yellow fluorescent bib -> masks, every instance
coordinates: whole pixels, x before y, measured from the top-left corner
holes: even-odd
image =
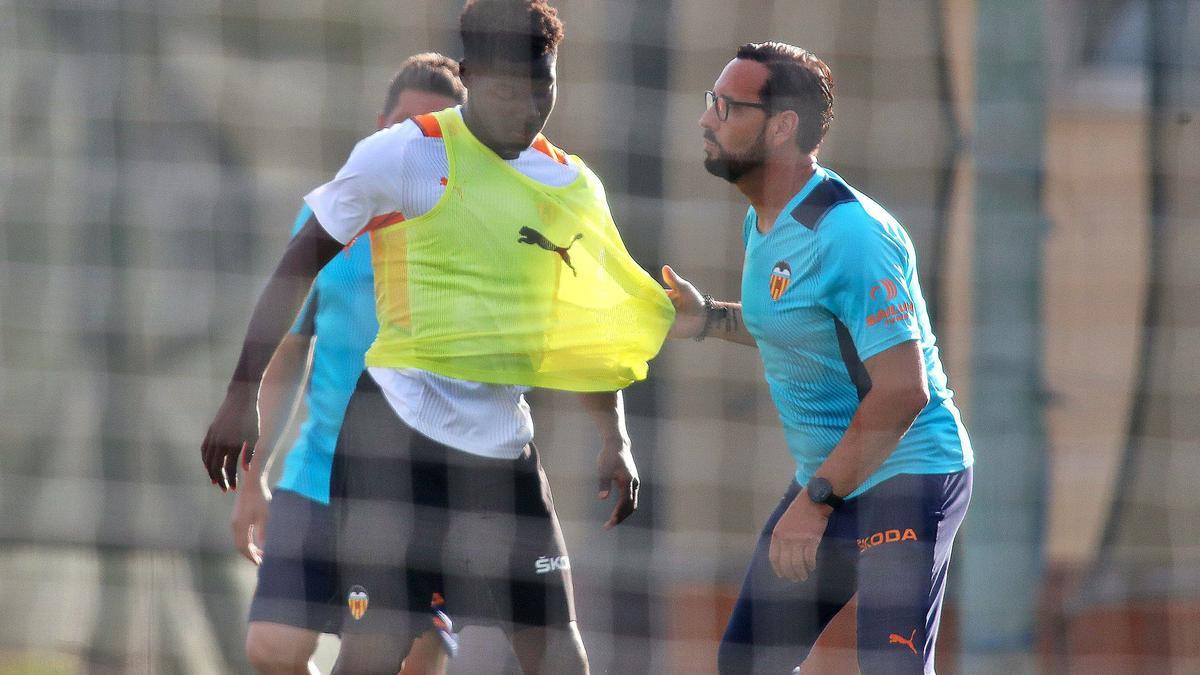
[[[448,157],[449,177],[443,197],[427,214],[374,231],[371,236],[379,332],[365,359],[368,367],[417,368],[458,379],[579,391],[614,391],[646,377],[649,360],[659,352],[675,313],[662,288],[628,255],[611,217],[600,180],[575,157],[581,171],[579,178],[565,187],[547,187],[519,173],[474,138],[454,109],[437,113]]]

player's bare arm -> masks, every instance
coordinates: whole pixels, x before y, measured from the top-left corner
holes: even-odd
[[[297,316],[318,271],[342,249],[342,245],[327,233],[314,217],[310,219],[290,242],[258,301],[252,314],[240,357],[223,402],[209,428],[201,448],[203,462],[210,478],[221,490],[236,489],[238,457],[243,457],[243,464],[248,465],[259,434],[259,423],[256,399],[261,380],[273,353]]]
[[[291,333],[284,338],[272,358],[264,374],[258,398],[258,407],[262,434],[256,443],[253,455],[246,469],[242,489],[238,490],[231,516],[231,526],[235,547],[242,555],[255,564],[260,564],[271,495],[266,479],[276,448],[301,407],[302,394],[310,373],[313,338],[307,334]]]
[[[604,527],[608,529],[620,523],[636,510],[640,483],[625,422],[622,392],[580,393],[581,401],[595,424],[601,438],[601,448],[597,458],[598,499],[608,499],[613,492],[618,496],[613,511]]]
[[[864,364],[870,377],[871,388],[859,405],[847,431],[816,474],[829,479],[837,495],[850,494],[872,474],[894,450],[900,440],[929,401],[929,391],[924,362],[919,344],[913,339],[890,348],[866,360]]]

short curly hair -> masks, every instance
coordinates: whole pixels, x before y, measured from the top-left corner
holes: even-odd
[[[467,62],[516,61],[532,61],[555,52],[563,36],[563,25],[557,14],[557,10],[544,0],[468,0],[460,17],[460,30],[464,51],[464,58]]]
[[[834,81],[830,69],[822,60],[807,50],[781,42],[747,43],[739,48],[735,58],[755,61],[763,64],[769,69],[769,75],[760,92],[760,98],[771,113],[787,110],[795,111],[801,120],[795,141],[803,152],[814,152],[825,137],[833,119]]]

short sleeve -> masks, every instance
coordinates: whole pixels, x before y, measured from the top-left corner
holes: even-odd
[[[847,329],[853,341],[860,360],[864,361],[896,345],[911,340],[919,340],[921,336],[911,285],[915,283],[911,245],[898,226],[891,227],[871,217],[856,203],[838,207],[825,218],[818,231],[822,244],[821,276],[822,280],[822,302]]]
[[[399,155],[403,150],[403,137],[398,135],[393,128],[379,132],[359,142],[342,168],[331,181],[315,189],[303,198],[321,225],[333,238],[346,245],[375,218],[389,215],[396,211],[395,196],[390,177]]]
[[[312,210],[305,203],[299,210],[293,224],[290,234],[292,238],[301,230],[308,220],[313,214]]]

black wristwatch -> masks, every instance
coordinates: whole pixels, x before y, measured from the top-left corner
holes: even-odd
[[[834,494],[831,483],[823,477],[815,476],[807,484],[806,491],[810,500],[815,503],[820,504],[824,504],[836,509],[844,503],[844,499]]]

